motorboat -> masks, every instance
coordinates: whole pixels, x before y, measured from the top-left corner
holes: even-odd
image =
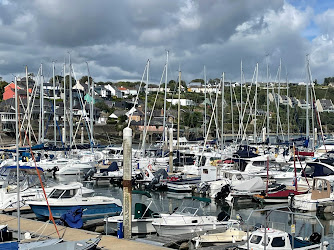
[[[334,176],[321,176],[323,177],[318,176],[313,178],[313,184],[312,189],[310,193],[293,196],[289,196],[289,203],[292,208],[304,211],[316,211],[320,209],[324,212],[334,212],[334,194],[333,190],[334,182]]]
[[[157,232],[158,235],[163,236],[177,235],[179,234],[192,233],[200,231],[208,231],[208,230],[228,228],[232,224],[238,225],[239,221],[235,220],[231,220],[229,215],[225,212],[221,212],[218,216],[214,216],[198,215],[198,208],[189,207],[185,207],[177,210],[175,212],[169,215],[158,218],[153,220],[152,224]]]
[[[156,231],[152,224],[153,220],[156,218],[167,215],[168,214],[163,214],[156,212],[160,210],[153,201],[152,197],[149,192],[137,190],[133,190],[131,194],[138,194],[142,195],[142,202],[137,202],[134,207],[134,214],[132,215],[131,230],[133,234],[144,234],[155,233]],[[118,229],[117,227],[119,222],[123,220],[123,212],[122,215],[109,217],[104,219],[105,224],[104,227],[104,233],[109,234],[116,233]],[[155,209],[152,207],[155,206]]]
[[[284,250],[289,249],[298,249],[302,250],[307,249],[326,249],[329,244],[328,242],[321,242],[320,239],[319,234],[315,234],[315,233],[311,235],[309,240],[302,239],[295,237],[288,233],[277,229],[269,228],[259,228],[253,232],[250,237],[247,243],[242,245],[238,246],[239,249],[248,249],[259,250],[268,249],[266,250],[280,249]]]
[[[212,233],[208,232],[203,235],[199,235],[191,240],[195,242],[195,248],[199,248],[197,247],[202,246],[220,243],[234,243],[242,241],[246,239],[247,239],[247,233],[243,230],[237,227],[231,227],[222,232],[216,233]]]
[[[49,218],[49,213],[48,206],[49,204],[53,217],[57,219],[61,218],[61,216],[74,207],[80,206],[83,210],[83,214],[82,217],[83,221],[93,219],[103,218],[107,216],[119,215],[122,210],[122,205],[120,200],[112,197],[98,196],[91,196],[85,197],[82,193],[81,189],[75,188],[71,186],[67,185],[58,185],[52,190],[48,196],[48,205],[44,198],[27,201],[26,204],[30,206],[33,211],[38,219],[44,220]]]

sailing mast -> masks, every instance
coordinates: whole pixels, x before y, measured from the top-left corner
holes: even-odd
[[[21,235],[20,228],[20,186],[19,184],[20,182],[19,158],[19,131],[18,118],[19,120],[18,111],[18,98],[17,83],[17,79],[15,76],[15,106],[16,126],[15,132],[16,136],[16,155],[17,179],[17,206],[18,226],[18,242],[20,242],[20,233]]]
[[[230,101],[231,105],[230,103],[231,107],[231,123],[232,127],[231,125],[232,131],[231,131],[232,133],[232,139],[234,142],[234,121],[233,106],[233,102],[232,93],[233,95],[232,86],[232,79],[230,82]]]
[[[268,55],[267,56],[267,95],[266,100],[267,98],[266,102],[267,100],[267,132],[266,130],[267,136],[268,141],[269,139],[269,132],[270,134],[269,127],[269,70]]]
[[[309,138],[309,109],[308,111],[309,107],[309,81],[307,81],[306,84],[306,140],[310,139]],[[308,55],[306,55],[307,65],[307,71],[309,75],[309,60]]]
[[[223,159],[223,155],[224,139],[224,83],[225,79],[223,78],[225,78],[224,73],[225,75],[224,71],[222,74],[221,89],[221,105],[222,105],[221,128],[222,132],[221,130],[221,159]],[[217,118],[218,120],[218,117]]]
[[[40,84],[40,107],[41,115],[40,113],[41,119],[40,133],[40,143],[44,143],[44,92],[43,88],[44,85],[43,80],[44,82],[43,73],[43,66],[41,63],[41,67]]]
[[[180,101],[181,85],[181,71],[179,67],[179,78],[178,95],[178,113],[177,130],[177,150],[179,150],[179,145],[180,129]]]
[[[240,129],[241,141],[242,143],[243,137],[243,88],[242,84],[243,76],[243,64],[241,59],[240,74],[240,113],[239,117],[240,121],[239,123]]]
[[[55,84],[55,64],[53,61],[53,96],[54,98],[53,102],[54,124],[54,145],[56,146],[57,141],[56,140],[56,101]]]
[[[166,64],[166,70],[165,81],[165,85],[164,102],[164,110],[163,114],[164,112],[163,121],[163,143],[167,148],[167,138],[165,134],[166,134],[166,107],[167,91],[167,81],[168,77],[167,79],[168,71],[168,56],[169,52],[167,49]]]
[[[255,119],[254,122],[254,142],[258,143],[257,142],[257,127],[256,129],[257,125],[257,100],[258,84],[258,62],[256,65],[256,71],[255,88],[255,104],[254,119]]]
[[[27,120],[28,124],[27,126],[28,128],[29,142],[31,141],[31,137],[30,120],[30,99],[29,90],[28,73],[28,68],[26,65],[25,69],[26,67],[26,83],[27,99],[27,115],[28,119]]]
[[[94,113],[93,115],[94,109],[94,84],[93,79],[91,85],[90,83],[90,73],[89,69],[88,62],[86,62],[87,66],[88,74],[88,83],[89,93],[91,90],[91,95],[90,112],[90,126],[91,142],[90,141],[91,150],[93,153],[94,138],[93,133],[94,135],[94,123],[93,125],[94,117]]]
[[[64,111],[63,128],[63,141],[66,149],[66,60],[64,60],[63,72],[64,74],[64,100],[63,98]]]
[[[206,136],[207,128],[207,110],[206,97],[207,87],[206,72],[206,68],[204,65],[204,89],[205,87],[204,92],[204,105],[205,103],[204,108],[204,137]]]
[[[148,97],[148,93],[149,75],[149,69],[150,61],[148,58],[147,64],[146,71],[147,69],[146,74],[147,74],[146,77],[145,95],[145,104],[144,113],[145,111],[144,118],[144,125],[143,134],[142,149],[142,153],[144,157],[145,155],[146,140],[147,128],[147,107],[148,103],[147,101]]]
[[[277,103],[277,109],[276,114],[277,112],[277,118],[276,133],[276,138],[278,139],[279,122],[279,112],[280,96],[280,84],[281,68],[281,59],[280,59],[278,79],[278,88]]]
[[[72,92],[72,76],[71,72],[72,70],[71,59],[71,55],[69,52],[69,88],[70,106],[70,130],[69,141],[70,149],[72,149],[73,138],[73,102],[72,97],[73,99]]]

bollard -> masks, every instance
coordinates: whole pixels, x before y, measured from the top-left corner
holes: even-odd
[[[122,220],[118,220],[117,223],[117,237],[120,239],[124,238],[123,226],[123,222]]]

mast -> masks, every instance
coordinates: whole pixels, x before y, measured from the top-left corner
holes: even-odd
[[[53,103],[54,119],[54,145],[56,146],[57,141],[56,140],[56,102],[55,85],[55,64],[53,61],[53,94],[54,98]]]
[[[70,107],[70,130],[69,141],[70,149],[72,149],[73,138],[73,102],[72,97],[73,99],[72,92],[72,76],[71,72],[72,70],[71,59],[71,55],[69,52],[69,89]]]
[[[309,136],[309,129],[310,131],[309,124],[309,81],[307,81],[306,84],[306,140],[308,140]],[[307,65],[307,71],[310,76],[309,67],[309,59],[308,55],[306,55]]]
[[[64,112],[63,127],[64,131],[63,132],[63,141],[66,148],[66,60],[64,60],[63,72],[64,74],[64,98],[63,102],[64,106]]]
[[[222,98],[221,103],[222,107],[221,122],[221,131],[222,129],[221,134],[221,159],[223,159],[223,155],[224,139],[224,80],[225,82],[224,77],[224,71],[222,74],[221,91],[221,100]],[[218,115],[217,118],[218,120]]]
[[[277,103],[277,117],[276,132],[276,136],[278,140],[279,121],[279,107],[280,101],[279,103],[280,95],[280,83],[281,67],[281,58],[280,60],[279,68],[278,83],[278,88]]]
[[[143,134],[142,151],[144,157],[145,155],[146,140],[147,130],[147,107],[148,103],[147,101],[148,97],[148,93],[149,75],[149,71],[150,61],[148,58],[147,65],[147,69],[146,74],[147,74],[146,78],[145,95],[145,104],[144,113],[145,111],[144,118],[144,125]]]
[[[257,142],[257,99],[258,83],[258,62],[256,65],[256,72],[255,89],[255,105],[254,120],[255,118],[254,125],[254,141]]]
[[[206,68],[204,65],[204,89],[205,87],[204,94],[204,105],[205,103],[204,108],[204,137],[206,136],[207,128],[207,110],[206,97],[207,87],[206,72]]]
[[[231,110],[231,114],[232,130],[232,138],[234,141],[234,122],[233,107],[233,103],[232,92],[233,94],[232,89],[232,79],[230,82],[230,94]]]
[[[28,73],[28,68],[27,66],[25,67],[26,71],[26,84],[27,100],[27,117],[28,117],[27,121],[28,125],[27,124],[28,130],[28,135],[29,140],[28,145],[31,141],[31,135],[30,131],[31,133],[30,126],[30,99],[29,90]]]
[[[163,121],[163,143],[166,147],[167,145],[167,139],[165,135],[166,127],[166,106],[167,90],[167,82],[168,76],[167,78],[168,72],[168,56],[169,52],[167,49],[166,64],[166,70],[165,81],[165,85],[164,102],[164,110],[163,114],[164,112]]]
[[[288,75],[286,72],[286,76],[287,90],[287,98],[288,102],[287,109],[287,117],[288,129],[287,134],[288,132],[288,141],[290,141],[290,126],[289,111],[290,100],[289,93],[289,84],[288,79]]]
[[[240,77],[240,112],[239,116],[240,121],[239,125],[241,130],[240,129],[241,141],[243,140],[243,123],[242,125],[243,121],[243,89],[242,85],[243,71],[243,64],[241,59]]]
[[[20,233],[21,235],[20,228],[20,184],[20,179],[19,160],[19,131],[18,118],[19,120],[18,113],[18,98],[17,83],[17,79],[15,76],[15,108],[16,124],[16,128],[15,132],[16,136],[16,158],[17,176],[17,208],[18,226],[18,240],[20,243]]]
[[[178,96],[178,113],[177,130],[177,150],[179,150],[179,145],[180,129],[180,101],[181,85],[181,71],[179,67],[179,79]]]
[[[92,153],[93,151],[94,139],[93,135],[94,131],[94,122],[93,124],[94,118],[94,113],[93,115],[94,109],[93,110],[94,104],[94,84],[92,79],[92,83],[90,85],[90,73],[89,69],[88,62],[86,62],[87,66],[88,74],[88,87],[90,92],[91,90],[91,95],[90,112],[90,126],[91,142],[90,142]]]
[[[267,136],[268,141],[269,139],[269,132],[270,134],[269,127],[269,70],[268,55],[266,56],[267,58],[267,92],[266,90],[267,94],[266,100],[267,102],[267,132],[266,130]]]
[[[41,117],[42,115],[41,120],[41,143],[44,143],[44,112],[45,112],[44,109],[44,83],[43,70],[43,66],[41,63],[41,87],[40,91],[41,95],[40,100],[41,98]]]

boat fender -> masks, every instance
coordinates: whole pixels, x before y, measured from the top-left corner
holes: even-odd
[[[322,238],[321,234],[317,233],[319,232],[315,232],[311,234],[310,239],[309,237],[310,242],[317,244],[319,244],[321,240],[321,236]]]

